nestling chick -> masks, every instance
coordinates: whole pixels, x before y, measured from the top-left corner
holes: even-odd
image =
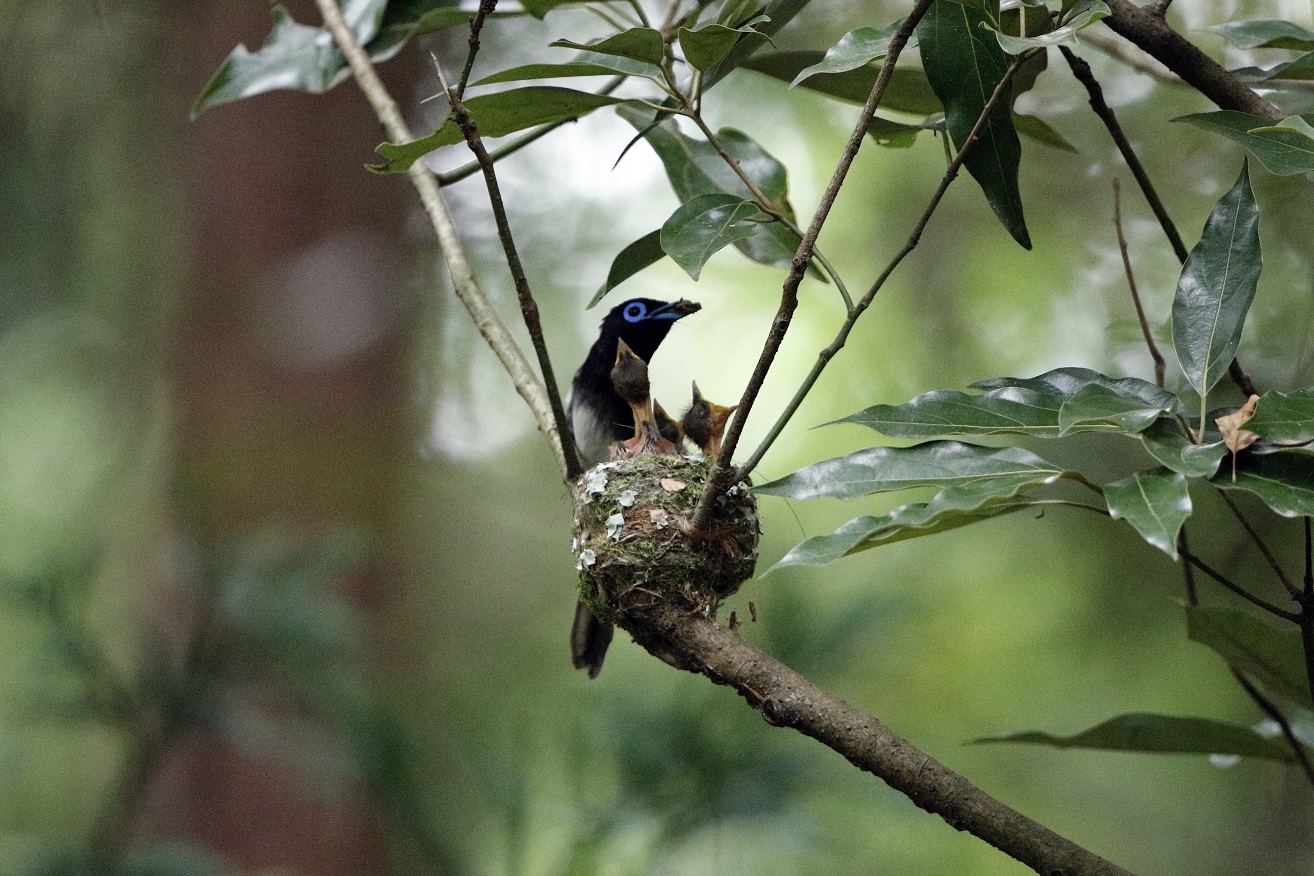
[[[613,460],[651,454],[675,454],[677,449],[675,444],[660,433],[651,395],[647,364],[621,339],[617,343],[616,361],[611,373],[613,387],[619,396],[629,404],[635,425],[635,433],[633,437],[613,445],[611,451]]]
[[[685,435],[699,447],[705,458],[712,459],[720,453],[727,422],[738,406],[719,406],[705,399],[694,381],[692,388],[692,404],[682,417],[681,425]]]

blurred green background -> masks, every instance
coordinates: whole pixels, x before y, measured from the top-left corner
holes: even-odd
[[[938,820],[807,739],[768,727],[736,698],[618,641],[596,682],[570,669],[566,638],[575,599],[569,497],[527,412],[453,296],[407,180],[366,174],[380,129],[351,83],[322,96],[276,92],[187,119],[190,103],[234,44],[260,45],[270,24],[264,4],[149,0],[38,4],[0,0],[0,702],[0,873],[1016,874],[1026,869]],[[1134,871],[1165,874],[1310,873],[1311,793],[1293,770],[1270,764],[964,744],[1028,728],[1068,735],[1121,712],[1152,711],[1254,723],[1260,716],[1213,653],[1185,639],[1180,572],[1120,523],[1062,510],[1039,519],[1007,518],[857,556],[821,570],[790,569],[753,580],[726,608],[759,615],[740,632],[1033,818]],[[1150,378],[1113,236],[1111,178],[1123,177],[1125,224],[1140,288],[1162,343],[1178,265],[1079,88],[1056,58],[1020,108],[1046,119],[1078,149],[1068,154],[1024,140],[1022,189],[1035,248],[1025,253],[1003,233],[970,179],[957,182],[917,250],[895,276],[758,471],[763,479],[871,443],[856,425],[808,429],[866,406],[996,375],[1029,375],[1067,364]],[[607,112],[565,127],[500,165],[503,189],[563,381],[579,363],[605,310],[583,311],[620,247],[656,227],[676,205],[651,151],[641,144],[612,168],[633,130]],[[637,294],[698,299],[704,311],[679,325],[653,362],[655,396],[678,408],[691,379],[720,403],[738,398],[773,312],[782,274],[722,251],[695,284],[668,262],[627,282],[603,306]],[[1242,163],[1239,148],[1168,119],[1209,108],[1192,90],[1155,82],[1086,46],[1089,58],[1189,245]],[[1310,385],[1309,186],[1255,171],[1266,267],[1240,358],[1262,388]],[[902,243],[944,168],[941,144],[927,133],[908,151],[864,147],[821,243],[852,287],[866,286]],[[809,216],[857,112],[744,70],[706,101],[713,123],[743,128],[790,167],[792,203]],[[807,281],[797,321],[745,434],[753,445],[843,317],[834,289]],[[903,495],[851,504],[765,502],[762,572],[801,539],[911,500]],[[519,320],[482,188],[474,178],[444,192],[485,287],[513,327]],[[599,25],[562,10],[541,21],[490,25],[476,74],[544,55],[547,41]],[[904,5],[817,0],[779,45],[823,49],[852,27],[892,22]],[[1177,2],[1173,21],[1213,55],[1225,53],[1206,25],[1239,17],[1310,18],[1307,4]],[[1192,534],[1208,560],[1246,580],[1244,541],[1216,500],[1199,495]],[[427,52],[412,47],[383,71],[418,127],[440,120]],[[1072,452],[1113,474],[1140,462],[1134,449],[1093,439]],[[464,57],[464,35],[455,30],[423,41],[451,69]],[[288,4],[297,20],[316,22],[313,3]],[[1292,550],[1297,523],[1271,535]]]

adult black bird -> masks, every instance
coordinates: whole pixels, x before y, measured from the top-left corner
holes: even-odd
[[[586,468],[608,460],[612,443],[634,437],[636,425],[630,404],[618,394],[612,382],[611,373],[616,363],[618,341],[622,340],[645,362],[649,361],[676,321],[699,310],[700,304],[682,299],[672,302],[637,297],[617,305],[602,320],[599,335],[573,379],[568,410],[579,461]],[[613,626],[596,617],[584,602],[577,605],[571,636],[572,661],[575,668],[587,668],[590,679],[598,674],[613,634]]]

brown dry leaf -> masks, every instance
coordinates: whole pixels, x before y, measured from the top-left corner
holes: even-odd
[[[666,512],[660,509],[649,509],[650,523],[662,528],[665,524],[667,515]]]
[[[682,490],[687,486],[687,482],[674,478],[663,478],[660,482],[662,488],[671,493],[676,493]]]
[[[1256,433],[1240,428],[1243,424],[1253,417],[1259,397],[1258,395],[1251,395],[1244,405],[1232,413],[1215,419],[1216,424],[1220,430],[1225,445],[1232,453],[1232,482],[1236,482],[1236,458],[1238,453],[1255,442],[1260,436]]]

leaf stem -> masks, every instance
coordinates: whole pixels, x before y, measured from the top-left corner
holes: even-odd
[[[1215,490],[1224,502],[1263,556],[1283,586],[1292,597],[1300,597],[1300,591],[1293,584],[1282,568],[1280,564],[1265,542],[1260,534],[1243,514],[1233,499],[1223,490]]]
[[[1128,246],[1123,230],[1120,205],[1120,183],[1115,176],[1112,183],[1114,199],[1114,223],[1121,257],[1130,292],[1144,339],[1153,363],[1156,385],[1163,389],[1165,383],[1165,361],[1154,341],[1137,287],[1129,255]]]

